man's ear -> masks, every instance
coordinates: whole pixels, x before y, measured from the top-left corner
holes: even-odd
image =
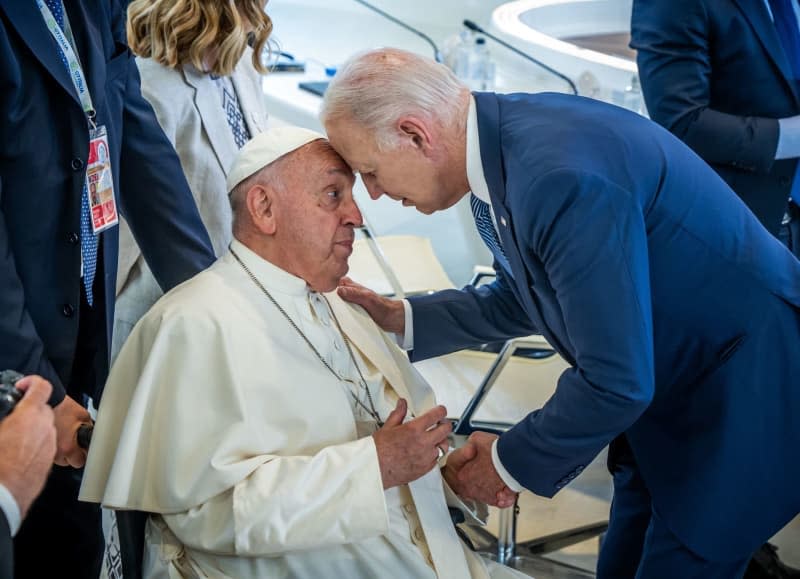
[[[396,128],[400,134],[402,140],[410,143],[413,147],[418,149],[427,155],[433,148],[433,135],[426,121],[415,116],[407,115],[399,118],[396,124]]]
[[[273,235],[276,230],[275,200],[276,196],[275,191],[260,184],[255,184],[246,192],[246,203],[247,209],[253,224],[258,231],[266,235]]]

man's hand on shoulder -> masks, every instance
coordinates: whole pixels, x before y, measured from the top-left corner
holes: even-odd
[[[23,397],[12,412],[0,424],[0,481],[16,500],[23,518],[33,501],[42,490],[53,462],[56,449],[56,431],[54,425],[54,412],[47,404],[52,388],[49,382],[38,376],[27,376],[17,382],[16,387],[25,392]]]
[[[55,415],[55,423],[57,434],[57,450],[55,458],[55,463],[60,466],[70,466],[77,469],[85,465],[87,451],[78,446],[77,431],[82,424],[92,423],[91,418],[87,410],[70,397],[66,396],[63,401],[53,408]]]
[[[452,429],[450,421],[446,420],[446,409],[442,406],[437,406],[419,417],[404,423],[407,407],[406,401],[401,399],[384,424],[373,436],[378,456],[384,489],[390,488],[411,482],[421,477],[435,467],[442,452],[446,452],[448,448],[448,436]]]
[[[402,300],[389,299],[379,295],[373,291],[345,277],[341,279],[337,293],[344,300],[358,305],[364,308],[377,325],[387,332],[403,335],[405,331],[405,312]]]

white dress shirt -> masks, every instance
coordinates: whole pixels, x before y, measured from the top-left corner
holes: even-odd
[[[13,496],[6,486],[0,483],[0,507],[5,515],[12,537],[15,536],[21,524],[21,514],[18,504]]]

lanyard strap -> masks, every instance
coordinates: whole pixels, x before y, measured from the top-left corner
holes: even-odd
[[[94,123],[95,111],[81,65],[77,55],[71,44],[68,40],[59,26],[49,8],[44,4],[43,0],[36,0],[38,6],[43,16],[48,29],[55,40],[65,59],[69,70],[70,77],[75,88],[84,111],[91,127],[94,128]]]

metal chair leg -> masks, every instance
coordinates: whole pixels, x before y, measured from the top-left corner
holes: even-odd
[[[498,523],[499,525],[497,541],[497,561],[507,566],[516,555],[516,531],[517,519],[519,512],[518,499],[516,499],[513,506],[500,510]]]

